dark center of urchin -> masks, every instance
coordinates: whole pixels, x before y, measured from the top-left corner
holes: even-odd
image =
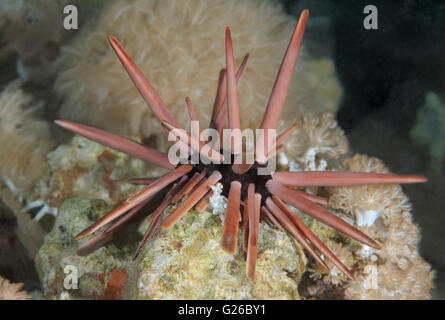
[[[241,193],[241,200],[246,200],[248,185],[252,182],[255,186],[255,192],[261,194],[262,198],[262,203],[263,205],[266,198],[271,195],[266,187],[266,182],[271,179],[271,174],[263,175],[258,175],[258,168],[265,168],[267,167],[256,162],[251,166],[249,170],[242,174],[239,174],[233,171],[232,166],[234,159],[233,154],[231,164],[216,164],[212,163],[208,164],[198,163],[200,164],[194,164],[194,168],[187,174],[191,177],[196,172],[201,172],[206,168],[208,172],[206,176],[211,175],[213,171],[217,170],[222,174],[222,178],[219,182],[224,187],[221,194],[227,197],[230,189],[230,185],[232,181],[238,181],[242,184]]]

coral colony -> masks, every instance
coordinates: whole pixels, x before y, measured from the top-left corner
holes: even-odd
[[[192,208],[202,211],[208,206],[213,193],[212,189],[217,183],[223,186],[222,194],[228,198],[221,241],[222,250],[234,255],[237,247],[238,229],[242,228],[242,247],[247,253],[246,273],[250,280],[254,279],[257,255],[259,224],[261,220],[266,220],[296,238],[307,251],[324,267],[328,268],[322,257],[330,259],[343,273],[352,278],[352,273],[314,233],[289,209],[289,205],[354,239],[371,247],[380,248],[376,242],[326,209],[328,199],[302,191],[307,187],[320,186],[345,186],[375,184],[397,184],[427,182],[423,176],[352,172],[326,171],[296,172],[276,172],[268,169],[268,161],[276,155],[282,141],[295,127],[293,126],[276,137],[275,132],[296,63],[309,13],[304,9],[293,33],[274,84],[261,125],[254,154],[244,151],[243,147],[237,98],[237,88],[248,59],[247,54],[236,74],[230,29],[226,28],[226,68],[221,71],[210,126],[218,135],[202,141],[199,128],[196,129],[197,118],[190,100],[186,98],[186,104],[194,129],[191,135],[182,129],[149,82],[115,37],[109,36],[110,43],[127,72],[154,115],[162,124],[166,131],[175,138],[175,145],[183,156],[173,166],[170,156],[125,138],[88,126],[61,120],[55,121],[58,125],[104,145],[170,170],[163,176],[152,179],[134,179],[132,183],[148,185],[76,236],[75,240],[87,237],[108,224],[107,228],[80,247],[78,254],[86,254],[105,243],[124,226],[131,222],[152,202],[160,203],[151,215],[151,222],[135,253],[134,258],[139,254],[159,226],[168,230]],[[218,148],[223,131],[229,130],[230,137],[229,147]],[[163,213],[171,203],[178,206],[164,218]],[[201,156],[202,162],[191,161],[197,155]],[[227,116],[230,129],[224,129]],[[254,157],[254,161],[247,161],[249,155]]]

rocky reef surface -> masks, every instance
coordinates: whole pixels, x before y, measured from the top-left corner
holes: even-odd
[[[130,245],[124,245],[120,246],[112,245],[100,248],[87,257],[82,257],[75,254],[79,245],[78,241],[73,241],[74,236],[106,212],[110,208],[103,200],[96,200],[73,198],[64,201],[60,207],[53,230],[47,236],[36,257],[36,266],[43,285],[43,293],[47,298],[54,299],[82,298],[95,299],[120,299],[124,297],[124,289],[128,280],[127,269],[134,247]],[[69,275],[78,278],[70,281]]]
[[[262,223],[259,242],[261,249],[257,267],[256,283],[251,283],[245,275],[245,254],[241,250],[233,257],[223,252],[220,248],[221,223],[220,217],[209,212],[192,211],[169,232],[160,231],[156,238],[136,261],[132,261],[135,246],[143,235],[136,230],[99,249],[87,256],[76,256],[76,249],[87,240],[77,242],[72,240],[75,235],[92,223],[110,208],[104,201],[76,198],[66,200],[61,204],[54,228],[46,237],[36,259],[39,274],[43,284],[45,297],[52,299],[119,299],[123,298],[140,299],[298,299],[298,281],[305,268],[300,250],[287,235]],[[77,271],[78,289],[66,289],[65,284],[73,266]],[[139,231],[144,232],[145,223]]]

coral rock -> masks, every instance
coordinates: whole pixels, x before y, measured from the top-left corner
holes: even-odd
[[[36,264],[43,288],[43,292],[46,298],[55,299],[120,299],[124,297],[128,279],[128,272],[127,268],[130,262],[134,246],[124,243],[119,247],[114,244],[107,245],[84,257],[75,255],[80,243],[72,240],[75,235],[88,225],[106,212],[109,208],[104,201],[73,198],[65,200],[60,207],[53,230],[45,237],[45,241],[36,258]],[[64,269],[68,266],[77,270],[78,288],[66,289],[65,281],[69,275],[74,275],[71,269]]]
[[[132,298],[143,299],[298,299],[298,285],[300,277],[305,269],[304,256],[303,260],[291,239],[283,232],[275,229],[264,223],[260,225],[259,251],[255,277],[255,282],[251,282],[245,274],[245,253],[242,249],[242,236],[239,237],[237,251],[234,256],[225,253],[220,247],[221,231],[221,222],[219,217],[208,212],[191,211],[168,231],[162,231],[146,248],[136,264],[137,282],[133,287]]]

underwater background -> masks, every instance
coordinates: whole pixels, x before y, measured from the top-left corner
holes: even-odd
[[[3,277],[13,283],[23,283],[23,289],[34,298],[68,298],[56,290],[51,291],[50,269],[58,259],[89,265],[71,256],[69,229],[75,218],[54,222],[62,207],[73,216],[83,207],[92,215],[98,215],[134,189],[126,184],[114,183],[145,172],[158,173],[154,169],[114,154],[110,156],[101,149],[56,127],[52,121],[60,118],[97,126],[115,133],[133,137],[150,146],[166,150],[166,141],[158,135],[160,129],[112,53],[103,34],[114,32],[146,72],[179,121],[187,118],[182,100],[187,95],[197,102],[200,121],[208,120],[219,69],[224,65],[223,37],[225,24],[230,24],[234,38],[236,66],[240,63],[242,54],[248,51],[252,57],[252,67],[246,71],[246,85],[240,87],[240,105],[245,106],[242,127],[256,127],[265,104],[290,33],[302,9],[309,9],[310,15],[303,42],[303,49],[286,102],[284,121],[314,116],[332,125],[332,118],[320,116],[328,111],[342,130],[329,133],[336,146],[332,167],[338,166],[337,157],[359,154],[380,159],[392,173],[425,175],[429,181],[424,184],[404,185],[402,189],[413,206],[406,210],[420,231],[420,242],[413,241],[412,250],[405,256],[421,254],[424,282],[433,281],[433,288],[427,285],[421,298],[445,299],[445,176],[445,53],[445,3],[441,1],[311,1],[307,0],[231,1],[185,1],[187,5],[169,6],[154,0],[139,0],[127,5],[124,1],[51,0],[22,1],[4,0],[0,5],[0,284]],[[107,260],[112,255],[114,269],[110,271],[102,265],[104,277],[112,277],[102,294],[92,294],[87,289],[75,298],[176,298],[168,295],[125,293],[119,281],[126,282],[128,275],[115,270],[125,270],[126,250],[131,251],[124,240],[118,240],[110,253],[95,258]],[[294,297],[345,298],[336,288],[347,285],[326,279],[322,289],[333,294],[311,293],[309,284]],[[78,10],[78,28],[66,30],[63,8],[74,4]],[[285,282],[268,289],[277,296],[245,295],[254,298],[294,298],[293,294],[279,292],[279,285],[292,290],[294,284]],[[376,28],[365,29],[365,6],[372,4],[377,10]],[[195,26],[182,26],[183,34],[169,28],[170,20],[189,16]],[[284,149],[289,160],[299,145],[294,138]],[[191,222],[209,230],[217,227],[197,218]],[[148,266],[142,264],[137,267],[141,283],[151,283],[141,269]],[[54,253],[51,244],[61,242],[61,258]],[[95,199],[90,202],[62,202],[71,198]],[[194,21],[195,4],[204,12]],[[94,277],[89,275],[92,286],[99,286]],[[398,267],[404,271],[406,267],[396,258]],[[112,172],[110,181],[103,178],[108,171]],[[270,252],[272,260],[282,253]],[[205,34],[200,34],[200,24],[205,26]],[[81,153],[75,151],[78,146],[84,148]],[[170,38],[174,45],[165,43]],[[200,59],[190,60],[189,55]],[[101,185],[95,186],[98,177]],[[360,297],[351,293],[350,298]]]

